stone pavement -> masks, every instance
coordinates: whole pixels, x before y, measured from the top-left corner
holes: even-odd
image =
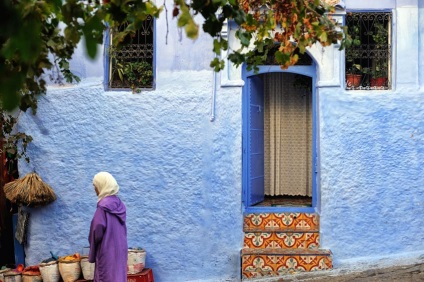
[[[269,278],[261,278],[246,280],[253,282],[284,282],[289,281],[326,282],[369,282],[367,281],[376,282],[415,282],[424,281],[424,260],[416,262],[414,264],[385,267],[367,268],[366,270],[362,270],[355,268],[349,270],[345,269],[338,270],[334,269],[329,271],[312,272],[306,273],[300,273],[292,275],[287,275],[279,277]]]

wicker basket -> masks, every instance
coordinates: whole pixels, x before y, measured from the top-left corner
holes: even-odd
[[[81,274],[81,269],[80,262],[79,260],[71,261],[60,261],[59,259],[59,271],[62,278],[64,282],[74,282],[80,278]]]
[[[43,282],[43,280],[41,275],[34,275],[26,274],[22,274],[22,282]]]
[[[127,270],[127,274],[136,274],[142,272],[145,266],[146,254],[147,253],[143,250],[135,249],[129,249],[128,252]]]
[[[11,270],[10,268],[5,268],[7,269],[0,270],[0,282],[4,282],[4,273]]]
[[[88,260],[88,256],[83,256],[82,258],[81,256],[80,266],[81,264],[82,273],[85,280],[93,280],[94,278],[95,263],[90,263]]]
[[[21,273],[18,273],[13,271],[9,271],[4,273],[4,281],[7,282],[22,282],[22,278]]]
[[[43,281],[44,282],[59,282],[61,277],[59,272],[58,263],[57,261],[50,261],[52,262],[45,263],[41,263],[39,266],[39,267]]]

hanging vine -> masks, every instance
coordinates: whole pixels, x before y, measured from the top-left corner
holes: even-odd
[[[0,34],[0,103],[4,114],[18,107],[22,112],[30,108],[35,115],[37,108],[37,97],[46,93],[46,76],[52,81],[75,83],[80,80],[70,71],[69,62],[82,38],[88,56],[95,58],[99,43],[103,44],[103,34],[107,26],[114,31],[112,46],[117,49],[123,44],[125,38],[138,30],[148,16],[159,17],[163,9],[167,9],[166,2],[161,6],[157,6],[154,1],[126,0],[94,0],[13,0],[0,2],[0,14],[4,15]],[[220,52],[228,51],[228,59],[236,65],[247,63],[248,67],[256,69],[267,57],[268,52],[275,44],[279,45],[278,51],[274,53],[276,62],[284,69],[297,62],[299,50],[303,54],[306,48],[316,43],[327,46],[340,40],[342,49],[351,43],[351,39],[338,24],[332,20],[330,14],[335,9],[320,0],[240,0],[216,0],[212,1],[196,0],[173,0],[172,14],[178,29],[182,29],[189,38],[196,39],[200,33],[199,15],[203,16],[201,28],[214,39],[211,48],[216,55],[209,65],[216,71],[222,70],[225,64]],[[234,21],[239,27],[235,35],[241,46],[238,50],[229,50],[228,41],[219,34],[227,21]],[[7,128],[2,137],[7,139],[5,151],[16,151],[15,144],[22,142],[24,150],[31,139],[29,135],[14,133]],[[3,114],[3,127],[8,126],[11,120],[7,115]],[[48,70],[52,70],[58,76],[49,78]],[[117,29],[123,23],[127,24],[124,30]]]

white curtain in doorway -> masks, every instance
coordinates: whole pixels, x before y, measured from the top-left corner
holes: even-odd
[[[265,155],[265,194],[270,196],[283,195],[290,195],[311,196],[312,192],[312,174],[311,170],[312,162],[312,97],[308,90],[293,86],[295,74],[287,73],[270,73],[265,76],[265,118],[264,122],[265,130],[264,143]]]

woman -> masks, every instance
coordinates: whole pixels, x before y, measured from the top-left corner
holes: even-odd
[[[127,282],[127,265],[128,251],[126,221],[126,208],[124,204],[117,195],[119,188],[118,183],[112,175],[106,172],[100,172],[94,176],[93,181],[94,188],[98,198],[97,208],[91,223],[89,237],[90,248],[89,255],[89,262],[95,263],[94,282]]]

